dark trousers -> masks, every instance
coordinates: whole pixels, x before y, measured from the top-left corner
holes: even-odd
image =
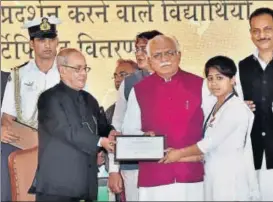
[[[68,202],[78,202],[81,200],[78,198],[73,198],[65,196],[61,196],[51,195],[41,193],[37,193],[36,196],[36,201],[39,202],[48,202],[46,201],[51,202],[52,200],[52,202],[56,201],[57,202],[61,201]]]
[[[11,191],[10,178],[8,166],[8,156],[14,151],[19,150],[19,149],[9,144],[3,143],[1,143],[1,201],[11,201]]]
[[[60,202],[58,201],[63,202],[78,202],[82,199],[69,197],[65,196],[61,196],[51,195],[40,193],[36,193],[36,202]],[[86,202],[92,202],[92,200],[84,199],[83,200]]]

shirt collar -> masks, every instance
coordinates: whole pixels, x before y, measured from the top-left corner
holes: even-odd
[[[253,56],[257,59],[259,59],[259,53],[258,49],[255,49],[254,53],[253,51]]]
[[[57,67],[56,58],[56,56],[53,63],[53,64],[51,68],[48,72],[53,71],[58,71]],[[35,61],[35,59],[33,59],[29,61],[31,62],[29,63],[33,63],[31,64],[33,65],[35,70],[39,72],[42,72],[43,73],[38,67]]]
[[[263,62],[261,63],[266,63],[266,62],[262,60],[259,56],[259,49],[258,51],[257,47],[253,53],[254,58],[257,59],[260,63]],[[272,54],[273,54],[273,53],[272,52]]]

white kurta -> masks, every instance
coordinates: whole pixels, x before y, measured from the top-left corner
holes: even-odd
[[[122,176],[124,184],[126,200],[129,201],[138,201],[138,189],[137,185],[138,179],[138,170],[121,170],[120,172]],[[127,107],[127,100],[126,100],[124,92],[125,88],[125,84],[124,80],[123,80],[119,88],[118,93],[117,100],[114,112],[112,119],[112,124],[115,128],[116,130],[121,132],[121,128],[123,123],[124,118]],[[112,153],[108,153],[109,163],[109,173],[114,172],[119,172],[119,168],[120,168],[119,162],[115,162],[114,159],[114,154]],[[113,194],[109,189],[109,197],[113,199]]]
[[[114,112],[112,119],[112,124],[115,128],[117,131],[121,131],[121,127],[123,122],[125,113],[127,108],[127,101],[124,95],[124,80],[123,80],[119,88],[118,93],[116,104]],[[109,163],[109,173],[114,172],[119,172],[119,167],[120,169],[119,162],[114,162],[114,154],[112,153],[108,153]]]
[[[257,177],[254,166],[250,134],[252,127],[254,116],[253,114],[247,106],[240,98],[234,96],[222,106],[216,114],[215,119],[206,130],[204,139],[197,143],[198,146],[205,155],[205,199],[208,201],[237,201],[259,199],[259,193]]]

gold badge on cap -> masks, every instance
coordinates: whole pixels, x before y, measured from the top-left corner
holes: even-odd
[[[42,31],[46,31],[50,30],[50,25],[47,18],[43,18],[41,23],[40,26],[40,30]]]

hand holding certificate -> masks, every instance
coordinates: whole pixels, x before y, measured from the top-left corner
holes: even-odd
[[[12,145],[18,148],[23,149],[28,149],[34,147],[38,145],[38,131],[35,129],[31,127],[16,121],[13,121],[12,124],[12,130],[15,135],[18,136],[18,139],[10,143]]]
[[[163,135],[152,136],[140,135],[121,135],[116,137],[115,159],[117,161],[143,161],[150,160],[148,161],[158,160],[164,157],[165,140]]]

